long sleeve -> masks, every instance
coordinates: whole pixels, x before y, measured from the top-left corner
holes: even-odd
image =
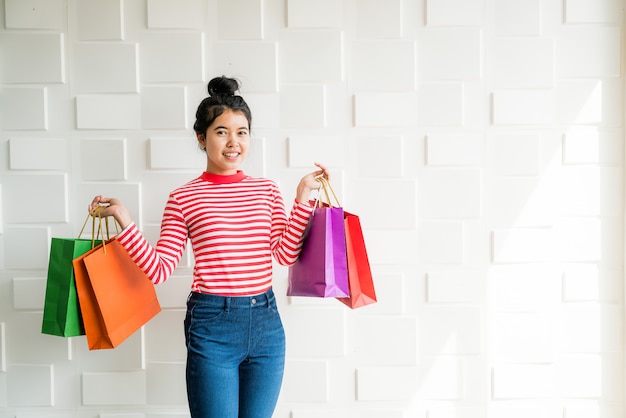
[[[132,258],[146,273],[155,284],[162,283],[170,277],[178,265],[189,241],[193,249],[195,263],[193,273],[192,291],[235,296],[261,293],[271,287],[273,275],[272,258],[282,265],[292,265],[300,254],[304,232],[314,208],[310,205],[294,201],[288,217],[283,199],[277,185],[271,180],[247,177],[225,178],[206,174],[170,193],[164,212],[159,239],[155,247],[151,246],[133,223],[118,236],[119,241],[127,250]]]

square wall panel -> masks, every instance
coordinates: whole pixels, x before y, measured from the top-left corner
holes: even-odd
[[[354,121],[355,127],[413,127],[417,125],[418,102],[416,93],[359,93],[354,96]],[[385,106],[389,103],[394,103],[394,106]]]
[[[526,399],[533,398],[548,399],[554,396],[557,386],[555,380],[555,366],[552,364],[505,364],[494,367],[492,375],[492,391],[494,400]],[[534,382],[530,385],[528,382]]]
[[[7,394],[10,407],[50,407],[54,405],[54,392],[53,388],[54,376],[54,372],[53,365],[10,365],[7,371]]]
[[[325,117],[325,89],[323,85],[303,85],[285,85],[281,87],[280,98],[280,116],[281,126],[287,128],[322,128],[326,126]]]
[[[445,264],[459,264],[463,262],[464,258],[464,232],[463,223],[459,221],[429,221],[418,224],[418,245],[417,258],[420,263]]]
[[[187,405],[187,398],[185,374],[185,361],[176,363],[172,362],[149,363],[147,366],[146,378],[147,384],[147,403],[152,406],[163,405],[165,410],[167,406],[175,405],[183,407]],[[171,325],[179,329],[182,319],[177,323]],[[181,336],[181,340],[177,340],[180,346],[185,346],[180,341],[184,339]],[[143,415],[139,418],[147,417],[147,415]],[[113,416],[110,418],[118,418],[118,416]]]
[[[624,5],[622,0],[606,0],[593,2],[582,0],[565,0],[565,22],[574,24],[581,23],[603,23],[618,24],[620,23]]]
[[[419,32],[417,43],[418,65],[417,75],[419,80],[477,80],[481,78],[482,72],[482,34],[480,28],[444,28],[440,29],[427,29]]]
[[[140,95],[79,95],[76,98],[77,129],[101,129],[105,130],[124,129],[139,129],[141,119],[140,104]]]
[[[416,353],[418,349],[418,335],[421,331],[415,318],[384,316],[369,316],[356,318],[351,328],[350,333],[355,359],[361,364],[373,364],[383,366],[415,365],[417,361]]]
[[[287,26],[290,28],[341,28],[343,23],[343,3],[335,0],[317,0],[313,2],[309,0],[287,0]]]
[[[80,145],[81,179],[90,181],[121,180],[126,180],[127,174],[127,167],[126,140],[123,138],[115,139],[93,139],[81,140]]]
[[[483,160],[484,148],[485,148],[483,135],[477,134],[443,134],[433,133],[426,136],[426,165],[431,166],[470,166],[479,165]]]
[[[278,91],[277,62],[277,44],[273,42],[218,42],[215,46],[215,56],[219,57],[213,64],[216,68],[215,74],[223,74],[238,79],[241,83],[241,88],[247,98],[246,92],[263,92],[272,93]],[[252,108],[254,114],[255,108]]]
[[[7,226],[4,230],[3,239],[13,244],[4,247],[4,253],[5,267],[8,269],[25,270],[40,269],[44,270],[48,268],[50,236],[50,229],[47,227],[37,227]]]
[[[344,167],[347,148],[346,140],[340,136],[320,136],[296,135],[291,135],[288,139],[288,155],[289,161],[288,165],[290,168],[301,167],[311,168],[314,162],[319,161],[330,167]]]
[[[289,313],[282,316],[287,337],[290,342],[287,346],[287,356],[291,358],[311,358],[342,357],[345,352],[345,331],[344,317],[346,310],[340,304],[333,308],[320,310],[312,308],[299,307],[290,309]]]
[[[490,225],[498,227],[512,226],[516,227],[549,226],[554,224],[561,211],[562,203],[561,192],[557,181],[530,176],[508,176],[491,178],[487,187],[486,210]]]
[[[186,311],[185,309],[167,309],[162,312],[145,325],[146,360],[148,364],[161,363],[179,363],[184,364],[186,359],[186,347],[184,343],[185,339],[183,327],[179,326],[184,322]],[[175,276],[172,280],[178,280]],[[180,302],[184,302],[184,298]]]
[[[360,401],[388,401],[409,400],[414,398],[419,387],[419,373],[416,367],[402,366],[403,367],[396,366],[392,367],[359,367],[356,371],[356,386],[357,388],[356,399]]]
[[[170,137],[156,137],[150,138],[148,143],[150,159],[150,169],[190,169],[197,168],[199,173],[203,169],[206,164],[206,158],[203,152],[199,148],[195,136],[193,137],[182,137],[178,138]]]
[[[205,76],[204,71],[204,44],[202,32],[145,32],[142,36],[139,44],[140,56],[140,65],[143,83],[177,82],[203,82]]]
[[[73,75],[77,93],[137,93],[139,89],[138,82],[138,53],[136,44],[113,43],[81,43],[75,46]]]
[[[535,176],[539,174],[540,154],[540,139],[538,134],[511,134],[501,133],[495,135],[492,141],[493,159],[493,163],[495,174],[503,176]]]
[[[418,98],[417,120],[420,125],[431,126],[452,126],[459,127],[463,125],[464,108],[463,91],[463,85],[460,83],[427,83],[419,86],[417,90]]]
[[[68,193],[67,174],[42,174],[18,173],[4,176],[3,181],[3,187],[4,199],[13,203],[5,208],[5,221],[9,223],[45,223],[68,222],[68,209],[67,205]],[[42,210],[42,202],[45,202],[46,210]]]
[[[67,338],[42,333],[42,317],[43,303],[38,309],[29,311],[26,310],[20,311],[11,316],[11,320],[6,329],[7,357],[9,361],[9,365],[14,364],[35,364],[39,365],[60,363],[71,359],[71,340]],[[43,352],[40,347],[47,347]],[[28,340],[28,344],[24,344],[24,340]]]
[[[559,124],[569,126],[594,125],[616,127],[621,125],[622,114],[621,81],[617,78],[613,79],[564,80],[557,83],[556,90],[556,117]]]
[[[507,264],[491,266],[488,270],[487,275],[489,294],[495,312],[548,312],[554,304],[561,304],[562,292],[563,270],[553,263],[548,265],[544,264]]]
[[[123,0],[81,0],[76,2],[76,20],[78,24],[78,40],[120,40],[124,39],[124,15]]]
[[[39,311],[43,309],[46,289],[46,277],[20,277],[13,279],[13,307],[18,310],[35,310]]]
[[[496,363],[549,363],[555,360],[556,343],[558,339],[554,331],[554,320],[549,314],[525,312],[523,313],[502,313],[495,315],[493,322],[493,335],[491,339],[490,350]]]
[[[540,34],[541,24],[541,0],[498,0],[494,5],[494,9],[495,31],[498,36],[536,36]]]
[[[48,114],[47,87],[3,87],[0,96],[0,108],[3,110],[0,113],[0,125],[7,130],[48,130]]]
[[[290,82],[341,81],[343,77],[343,37],[341,31],[323,30],[308,31],[300,30],[288,30],[283,32],[279,44],[279,58],[280,64],[279,68],[283,81]]]
[[[329,369],[327,361],[301,360],[292,360],[285,363],[285,373],[282,396],[289,402],[308,403],[322,403],[328,401],[330,393]]]
[[[358,137],[354,143],[354,147],[356,148],[357,170],[359,177],[368,178],[397,178],[402,176],[403,172],[403,141],[401,136],[378,136],[376,137]]]
[[[481,170],[475,169],[445,169],[431,169],[423,170],[418,179],[418,197],[420,218],[479,218],[482,213],[482,193]]]
[[[9,139],[9,165],[11,170],[68,170],[68,155],[67,140],[63,139],[47,138],[33,138],[13,138]]]
[[[402,37],[403,27],[402,4],[402,0],[357,0],[356,8],[357,32],[357,36],[362,39],[398,39]]]
[[[359,41],[352,44],[352,73],[351,82],[354,90],[373,91],[410,91],[415,89],[415,66],[416,54],[414,42],[396,41]],[[386,58],[381,60],[381,56]]]
[[[420,352],[425,355],[448,355],[471,354],[481,354],[484,348],[482,343],[484,331],[482,323],[483,314],[480,307],[432,306],[420,310],[418,323]]]
[[[555,118],[555,93],[551,90],[521,90],[500,90],[493,93],[492,98],[492,113],[493,123],[497,125],[542,125],[552,123]]]
[[[4,83],[65,83],[65,68],[64,35],[60,33],[43,33],[3,32],[0,42],[0,55],[2,59],[0,63],[0,80]]]
[[[462,26],[479,25],[482,23],[483,9],[483,0],[426,0],[426,22],[428,26]]]
[[[196,29],[202,27],[206,13],[204,2],[201,0],[147,0],[147,14],[148,28],[155,29],[167,28],[170,29]]]
[[[506,229],[499,229],[492,232],[492,257],[494,263],[532,263],[547,262],[552,259],[555,254],[555,239],[553,231],[549,228],[510,228]]]
[[[20,0],[5,0],[5,19],[7,29],[61,29],[65,25],[67,12],[65,0],[32,0],[28,1]]]
[[[361,223],[364,229],[379,229],[408,230],[415,229],[417,221],[416,196],[416,189],[415,182],[411,180],[396,180],[386,179],[380,180],[362,179],[352,183],[351,194],[352,198],[350,207],[361,208],[359,213]],[[349,206],[345,209],[350,211]]]
[[[143,129],[178,129],[183,130],[187,129],[189,117],[187,110],[187,92],[186,87],[178,86],[146,86],[142,88],[141,100],[142,124]]]
[[[566,302],[587,302],[620,303],[622,297],[621,293],[623,286],[621,275],[620,268],[606,269],[593,264],[577,263],[573,263],[566,266],[563,273],[563,300]]]
[[[555,37],[556,43],[556,61],[557,75],[561,77],[573,78],[584,77],[619,77],[621,65],[620,52],[622,35],[619,27],[584,25],[577,26],[562,26]]]
[[[601,162],[601,146],[600,133],[596,127],[572,127],[564,134],[563,141],[563,162],[566,164],[592,164]]]
[[[263,0],[217,0],[217,16],[220,16],[217,20],[218,39],[223,40],[256,40],[263,39],[263,21],[264,15]],[[245,13],[241,12],[245,9]]]
[[[477,269],[451,269],[445,268],[441,270],[432,270],[427,273],[426,280],[426,300],[428,304],[447,304],[472,303],[476,304],[485,301],[484,271]]]
[[[622,345],[621,332],[611,332],[612,324],[617,324],[621,322],[620,317],[620,309],[617,305],[605,304],[565,304],[562,311],[563,319],[563,344],[562,348],[564,352],[577,353],[590,353],[609,352],[618,353]]]
[[[559,178],[559,199],[561,214],[573,216],[613,216],[618,217],[622,214],[623,178],[622,169],[610,167],[580,165],[562,168]]]
[[[491,61],[488,67],[491,73],[490,77],[492,86],[499,88],[549,88],[554,86],[554,43],[552,39],[528,38],[499,38],[494,41],[493,50],[490,55]]]
[[[83,405],[145,405],[147,400],[146,381],[146,374],[142,371],[127,372],[93,373],[86,372],[82,374],[82,393]]]

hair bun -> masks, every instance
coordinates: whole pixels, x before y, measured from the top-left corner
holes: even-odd
[[[212,79],[208,84],[208,94],[213,97],[218,96],[233,96],[238,89],[239,91],[239,82],[235,79],[223,76]]]

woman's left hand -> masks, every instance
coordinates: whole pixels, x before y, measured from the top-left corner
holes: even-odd
[[[321,183],[316,179],[319,177],[323,177],[327,180],[330,180],[330,174],[327,168],[323,165],[317,162],[313,164],[315,164],[319,169],[312,172],[304,176],[300,181],[297,188],[296,196],[296,200],[302,203],[308,202],[310,197],[311,191],[319,189]]]

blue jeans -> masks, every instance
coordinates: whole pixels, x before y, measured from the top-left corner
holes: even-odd
[[[283,377],[285,356],[285,335],[272,289],[266,293],[248,297],[226,297],[192,292],[188,298],[185,322],[185,334],[188,353],[186,371],[188,400],[192,418],[271,418],[278,399]]]

